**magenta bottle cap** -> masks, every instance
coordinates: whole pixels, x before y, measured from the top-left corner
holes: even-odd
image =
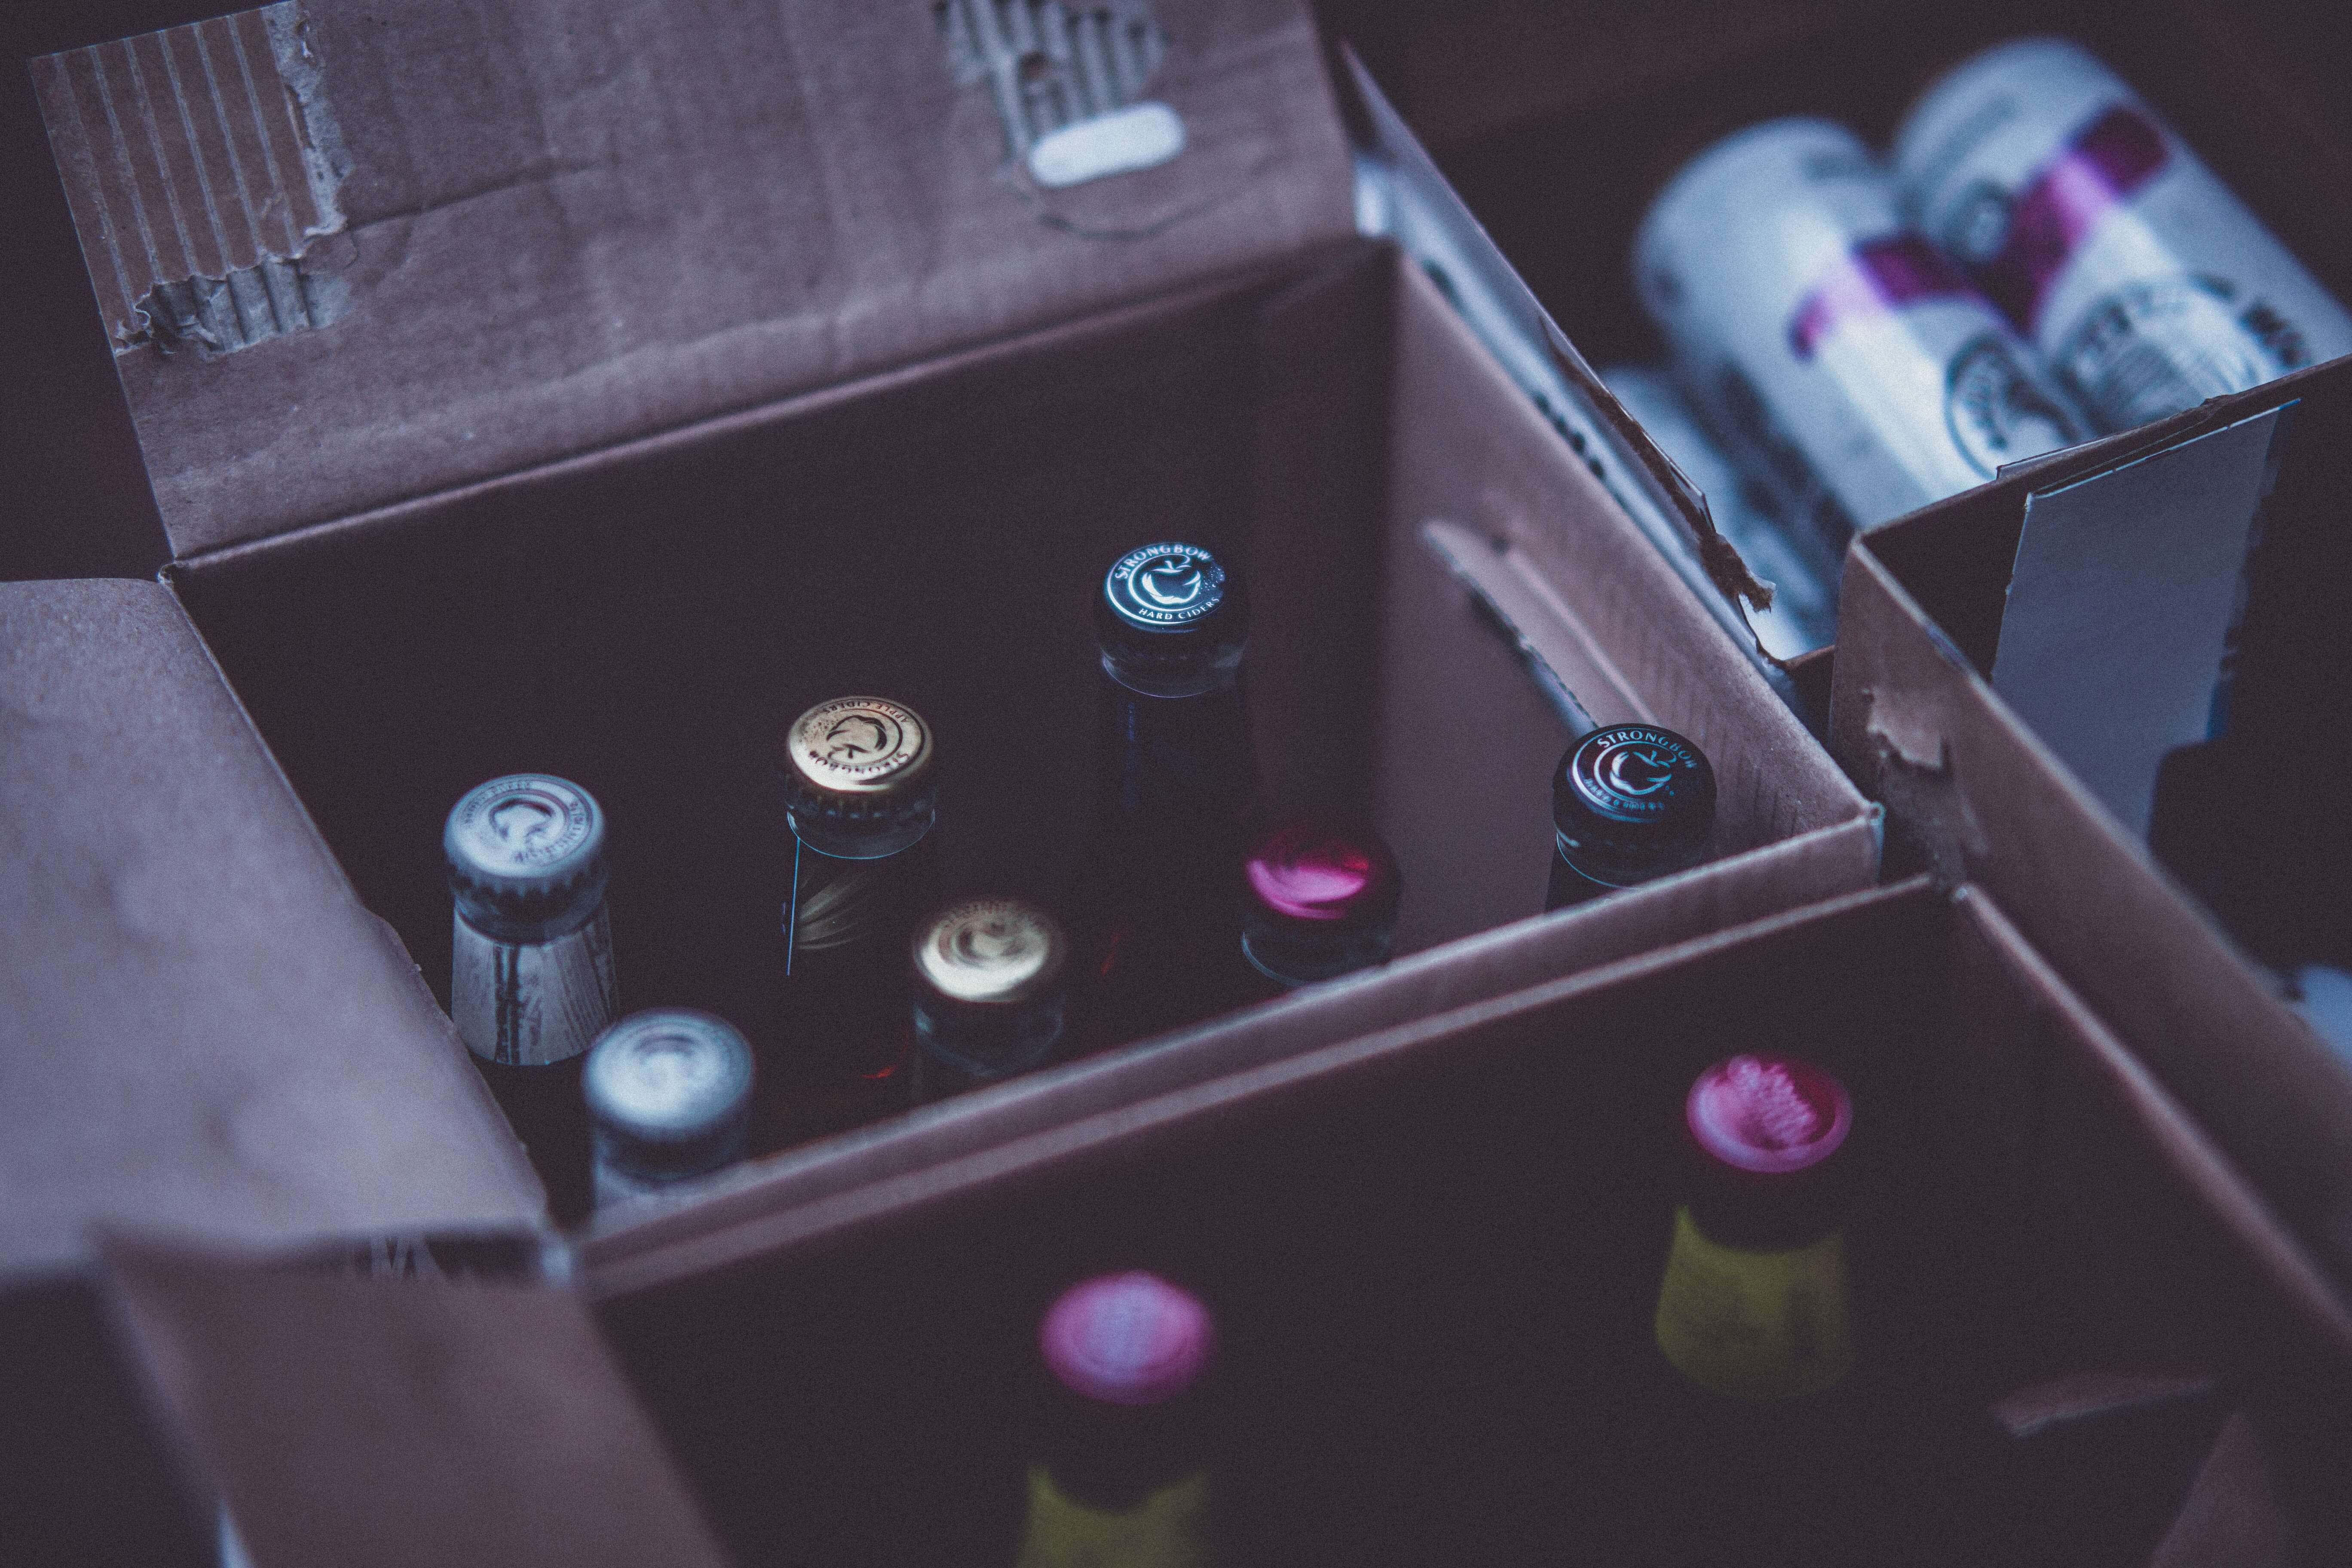
[[[1189,1386],[1206,1365],[1213,1347],[1213,1323],[1206,1308],[1192,1295],[1150,1273],[1133,1271],[1091,1279],[1068,1289],[1049,1309],[1039,1326],[1040,1349],[1046,1364],[1065,1386],[1087,1398],[1124,1406],[1160,1403]]]
[[[1245,862],[1245,877],[1255,896],[1269,911],[1293,920],[1314,922],[1381,920],[1393,912],[1398,879],[1394,858],[1385,844],[1370,830],[1317,817],[1291,821],[1269,832],[1254,846]]]
[[[1697,1145],[1713,1158],[1738,1170],[1764,1174],[1783,1174],[1804,1170],[1827,1159],[1843,1144],[1852,1126],[1852,1102],[1837,1078],[1810,1063],[1792,1057],[1741,1055],[1716,1064],[1698,1076],[1686,1099],[1685,1122]]]

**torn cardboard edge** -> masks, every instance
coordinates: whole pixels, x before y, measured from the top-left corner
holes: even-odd
[[[329,323],[349,311],[349,290],[332,272],[301,265],[316,239],[345,229],[338,192],[351,164],[298,0],[36,58],[30,66],[82,247],[117,355],[152,344],[166,353],[184,344],[205,355],[231,353],[288,332]]]
[[[1342,45],[1339,77],[1351,87],[1360,122],[1359,228],[1393,238],[1416,258],[1505,369],[1696,592],[1716,619],[1739,642],[1785,700],[1801,701],[1786,680],[1786,665],[1766,648],[1747,616],[1747,607],[1769,608],[1774,590],[1750,572],[1735,546],[1717,531],[1706,498],[1622,405],[1532,294],[1449,184],[1352,50]],[[1630,469],[1631,484],[1614,476]],[[1602,451],[1621,461],[1604,465]]]
[[[1163,164],[1181,153],[1187,140],[1181,118],[1169,105],[1139,96],[1167,54],[1168,36],[1140,0],[1073,7],[1057,0],[1014,0],[1000,8],[995,0],[936,0],[932,9],[947,49],[950,70],[961,86],[985,84],[1003,133],[1008,163],[1024,167],[1039,188],[1055,190]]]

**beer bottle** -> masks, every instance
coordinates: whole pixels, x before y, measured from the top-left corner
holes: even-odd
[[[1044,911],[1017,899],[986,898],[960,902],[938,912],[918,932],[913,946],[914,1097],[919,1101],[935,1100],[1036,1067],[1047,1059],[1061,1038],[1065,1023],[1064,979],[1069,944],[1057,922]]]
[[[1171,541],[1132,549],[1111,564],[1093,602],[1101,660],[1097,778],[1092,819],[1059,905],[1064,925],[1077,942],[1084,1016],[1078,1049],[1100,1048],[1182,1025],[1216,1009],[1197,981],[1227,961],[1238,939],[1237,883],[1257,805],[1257,770],[1240,677],[1247,627],[1247,598],[1241,577],[1213,552],[1197,544]]]
[[[687,1008],[640,1012],[607,1028],[587,1055],[583,1081],[593,1140],[593,1194],[597,1207],[657,1193],[675,1183],[718,1169],[740,1158],[745,1144],[753,1078],[753,1057],[748,1042],[732,1026],[713,1016]]]
[[[1858,1471],[1853,1444],[1861,1434],[1847,1384],[1856,1363],[1849,1312],[1844,1226],[1853,1193],[1851,1154],[1839,1158],[1854,1121],[1851,1099],[1835,1076],[1794,1056],[1739,1055],[1716,1064],[1698,1076],[1685,1100],[1685,1199],[1675,1209],[1652,1325],[1656,1361],[1621,1449],[1629,1478],[1624,1490],[1647,1563],[1826,1561],[1857,1522],[1842,1504]]]
[[[926,721],[902,703],[874,697],[843,697],[811,707],[790,726],[784,769],[789,822],[794,837],[792,880],[782,903],[772,1036],[761,1054],[751,1138],[753,1153],[840,1130],[901,1108],[907,1097],[906,953],[919,926],[941,900],[935,833],[936,745]]]
[[[588,1211],[589,1141],[580,1099],[581,1057],[617,1014],[616,984],[605,898],[608,879],[604,816],[593,798],[579,785],[548,774],[524,773],[494,779],[468,792],[451,811],[445,825],[444,849],[455,906],[451,1015],[456,1026],[547,1186],[551,1211],[568,1224]]]
[[[1329,817],[1306,816],[1288,822],[1258,838],[1245,858],[1240,953],[1246,965],[1251,999],[1269,999],[1302,986],[1385,963],[1390,953],[1402,889],[1393,855],[1384,841],[1368,827]]]
[[[1090,1279],[1066,1290],[1042,1319],[1033,1456],[1027,1477],[1028,1507],[1016,1568],[1208,1568],[1215,1561],[1211,1529],[1211,1415],[1203,1373],[1214,1349],[1213,1320],[1196,1296],[1149,1272],[1132,1271]]]
[[[1707,858],[1715,819],[1716,784],[1711,764],[1693,743],[1671,731],[1647,724],[1622,724],[1595,729],[1567,749],[1553,776],[1552,806],[1556,836],[1546,910],[1559,909],[1688,868]]]

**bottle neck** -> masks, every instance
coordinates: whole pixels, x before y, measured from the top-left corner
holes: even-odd
[[[1169,819],[1236,823],[1246,820],[1257,799],[1257,769],[1242,684],[1236,669],[1218,683],[1183,696],[1157,696],[1139,692],[1107,672],[1100,684],[1097,815],[1116,820]]]
[[[1604,889],[1616,889],[1664,877],[1690,867],[1705,858],[1706,842],[1673,842],[1638,849],[1601,843],[1556,827],[1555,845],[1557,858],[1574,874]]]
[[[1007,1005],[961,1003],[919,986],[912,1007],[916,1040],[928,1058],[970,1082],[985,1082],[1034,1068],[1045,1061],[1062,1037],[1066,1013],[1064,997],[1058,991],[1026,1004]]]
[[[1310,984],[1383,963],[1390,957],[1393,935],[1392,921],[1360,926],[1339,921],[1311,922],[1288,919],[1271,913],[1253,902],[1245,906],[1241,936],[1242,952],[1251,966],[1266,978],[1290,989]]]
[[[932,829],[936,812],[928,810],[904,822],[849,825],[830,822],[814,814],[788,812],[788,818],[794,836],[803,848],[838,859],[879,859],[901,853],[921,841]]]
[[[737,1111],[694,1136],[673,1140],[651,1141],[636,1138],[619,1129],[599,1124],[593,1131],[593,1146],[600,1201],[607,1190],[654,1189],[718,1169],[740,1158],[746,1142],[748,1100]]]

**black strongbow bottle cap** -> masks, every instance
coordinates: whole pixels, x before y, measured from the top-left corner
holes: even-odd
[[[1596,729],[1571,746],[1562,758],[1553,779],[1553,815],[1557,832],[1577,850],[1608,857],[1658,858],[1661,870],[1704,852],[1713,829],[1717,794],[1714,770],[1697,746],[1673,731],[1648,724],[1623,724]]]
[[[460,911],[469,922],[505,941],[545,940],[586,921],[604,897],[608,878],[604,815],[589,792],[568,781],[548,774],[526,773],[496,778],[467,793],[451,810],[445,826],[444,845],[450,885]]]
[[[820,703],[800,715],[790,727],[783,774],[795,826],[814,826],[836,835],[877,831],[927,822],[935,808],[936,749],[929,725],[906,705],[882,698],[852,696]]]
[[[1118,678],[1146,686],[1163,679],[1184,685],[1197,672],[1231,669],[1238,663],[1247,635],[1247,599],[1242,578],[1208,548],[1184,542],[1161,542],[1129,551],[1109,567],[1095,603],[1095,618],[1105,657]]]
[[[984,898],[962,901],[940,911],[917,932],[913,948],[914,971],[924,987],[947,1001],[976,1005],[1017,1007],[1049,994],[1059,983],[1069,948],[1060,926],[1045,912],[1024,901],[1007,898]]]

